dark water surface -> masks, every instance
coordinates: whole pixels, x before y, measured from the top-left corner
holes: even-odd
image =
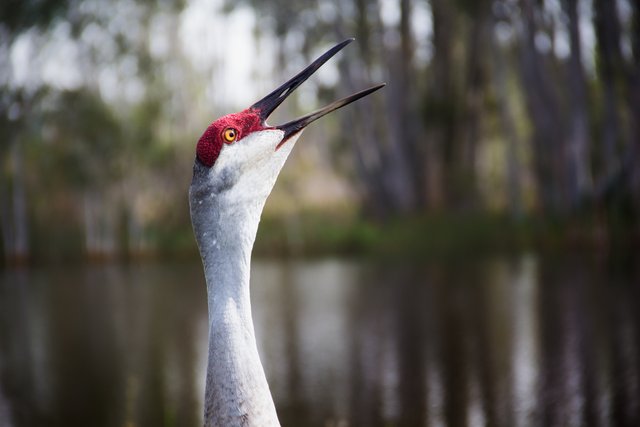
[[[339,260],[299,261],[254,261],[252,276],[253,309],[260,350],[281,421],[289,426],[640,426],[640,258],[622,260],[615,257],[541,257],[528,255],[469,261],[427,262],[421,265]],[[115,265],[0,271],[0,426],[195,426],[200,425],[207,337],[205,288],[199,264],[147,264],[128,266]]]

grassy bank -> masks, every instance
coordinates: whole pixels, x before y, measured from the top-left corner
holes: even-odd
[[[366,220],[350,215],[322,212],[309,212],[286,218],[264,216],[260,225],[254,251],[257,256],[268,257],[345,255],[356,256],[413,257],[470,256],[487,253],[506,253],[531,250],[549,252],[606,250],[610,249],[627,251],[640,250],[640,233],[637,225],[591,218],[567,221],[544,221],[531,217],[516,221],[508,217],[479,215],[442,215],[432,214],[378,222]],[[32,245],[31,262],[81,262],[87,260],[102,261],[116,259],[127,261],[149,258],[182,259],[198,259],[198,254],[190,226],[179,223],[156,230],[149,230],[148,246],[137,252],[122,250],[127,246],[119,245],[119,252],[88,255],[82,249],[82,235],[69,233],[63,235],[37,234]]]
[[[532,218],[516,220],[499,216],[473,215],[430,215],[392,220],[380,223],[358,219],[345,219],[313,213],[299,217],[286,219],[264,218],[258,233],[255,249],[256,254],[265,256],[280,255],[320,255],[329,253],[398,256],[472,255],[479,252],[499,252],[533,250],[553,251],[605,249],[609,247],[636,249],[640,247],[640,232],[628,224],[605,224],[593,218],[568,221],[543,221]]]

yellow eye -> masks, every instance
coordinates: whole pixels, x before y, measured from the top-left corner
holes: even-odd
[[[226,128],[223,132],[223,136],[224,140],[228,143],[234,142],[235,141],[237,137],[237,133],[236,129],[230,128]]]

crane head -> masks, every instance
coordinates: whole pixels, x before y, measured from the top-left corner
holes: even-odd
[[[206,185],[200,189],[211,195],[225,191],[235,193],[240,197],[254,199],[255,195],[266,200],[287,157],[303,129],[312,122],[325,115],[381,88],[384,84],[377,85],[332,103],[312,113],[281,125],[272,126],[267,124],[268,117],[291,93],[305,81],[327,61],[354,39],[348,39],[331,48],[303,70],[269,94],[245,110],[224,116],[211,123],[197,143],[192,189],[197,180]]]
[[[223,116],[212,123],[199,139],[196,150],[197,154],[197,160],[207,167],[212,167],[220,155],[224,146],[240,142],[247,136],[253,133],[263,131],[282,131],[278,133],[272,133],[276,138],[281,135],[280,141],[276,143],[274,150],[278,149],[293,136],[301,132],[308,124],[329,113],[377,90],[385,85],[382,84],[372,87],[335,102],[315,112],[282,125],[276,126],[267,125],[266,121],[270,115],[292,92],[305,81],[329,59],[355,39],[348,39],[333,47],[298,74],[244,111]]]

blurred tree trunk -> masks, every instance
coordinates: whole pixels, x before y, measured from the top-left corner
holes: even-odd
[[[568,23],[571,49],[569,61],[569,70],[567,78],[569,90],[570,114],[566,155],[568,167],[568,188],[570,204],[575,209],[582,199],[590,195],[592,188],[592,180],[590,170],[589,119],[587,110],[588,102],[584,70],[582,63],[582,56],[579,21],[577,6],[578,0],[563,0],[563,5],[569,19]]]
[[[353,128],[354,124],[361,123],[360,129],[353,129],[351,134],[355,140],[354,149],[360,177],[367,188],[369,204],[373,206],[375,216],[384,217],[400,213],[404,214],[414,211],[419,204],[418,188],[421,177],[421,162],[417,152],[417,122],[414,111],[416,91],[412,88],[414,44],[410,28],[411,0],[401,0],[401,14],[398,31],[400,38],[400,50],[392,49],[386,52],[386,56],[392,60],[382,62],[388,67],[389,79],[393,84],[387,86],[381,96],[386,96],[388,106],[386,110],[374,100],[354,105],[353,109],[360,118],[359,120],[349,120],[348,128]],[[376,63],[371,44],[376,28],[382,28],[375,5],[365,0],[356,0],[356,35],[359,42],[361,66],[354,66],[352,60],[341,76],[349,92],[360,90],[372,80],[370,73]]]
[[[29,239],[29,224],[27,210],[27,202],[23,142],[15,140],[10,143],[9,154],[10,158],[9,177],[6,183],[0,181],[0,213],[5,257],[10,260],[19,262],[27,260],[30,256]]]
[[[0,164],[0,231],[2,235],[3,251],[5,257],[8,258],[13,251],[14,244],[12,220],[12,214],[10,197],[8,188],[9,183],[5,181],[4,165],[4,160]]]
[[[518,149],[521,145],[521,141],[516,129],[515,119],[512,113],[512,106],[510,101],[508,87],[509,81],[505,56],[498,40],[495,36],[491,42],[493,65],[492,73],[494,89],[498,106],[500,125],[506,141],[506,176],[507,196],[510,215],[515,219],[523,217],[522,192],[521,162]],[[495,19],[492,26],[495,27]]]
[[[454,202],[457,208],[477,208],[479,203],[477,190],[476,157],[478,143],[481,137],[482,115],[487,84],[486,64],[484,60],[489,54],[486,49],[488,43],[490,8],[491,3],[483,0],[477,0],[469,10],[470,29],[468,36],[466,55],[465,101],[462,107],[464,116],[460,125],[462,136],[459,153],[454,167],[457,185],[453,189],[454,193]]]
[[[420,204],[418,200],[419,194],[417,188],[422,180],[421,168],[421,157],[418,152],[417,145],[417,119],[415,115],[416,93],[413,67],[414,43],[410,25],[411,7],[411,0],[400,0],[400,20],[398,29],[400,37],[400,52],[390,52],[390,57],[396,59],[391,61],[390,73],[393,83],[386,88],[390,105],[388,111],[391,132],[389,136],[388,146],[387,167],[384,173],[391,173],[390,192],[394,200],[394,211],[398,213],[407,213],[413,211]]]
[[[24,150],[31,126],[37,121],[37,116],[33,112],[33,106],[40,93],[33,94],[31,98],[27,97],[23,91],[6,88],[7,96],[0,107],[0,135],[5,145],[0,149],[0,226],[3,237],[4,255],[8,260],[19,262],[28,260],[30,253],[30,242]],[[18,107],[18,113],[11,117],[9,110],[11,104]]]
[[[27,209],[27,201],[25,179],[25,168],[23,148],[24,143],[21,141],[15,141],[12,148],[13,168],[13,184],[12,188],[13,196],[13,208],[14,244],[12,256],[17,260],[26,260],[29,256],[29,233]]]
[[[618,109],[619,103],[618,88],[622,81],[622,55],[620,45],[620,26],[617,11],[616,2],[609,0],[594,0],[594,24],[597,42],[599,72],[602,80],[604,101],[603,106],[602,143],[603,172],[602,176],[609,177],[616,173],[619,166],[618,151],[618,145],[621,139],[620,130],[620,121]]]
[[[368,102],[355,103],[341,115],[341,129],[348,129],[359,181],[363,187],[365,211],[370,217],[381,218],[389,217],[396,210],[397,200],[403,193],[393,195],[394,183],[398,182],[397,169],[389,168],[385,150],[388,124],[385,110],[375,97]],[[371,81],[370,71],[376,62],[371,45],[374,32],[372,27],[379,26],[379,22],[371,22],[370,3],[364,0],[355,0],[355,34],[358,40],[359,61],[340,61],[341,82],[347,93],[355,92]],[[346,34],[342,26],[343,19],[337,19],[335,29],[339,38],[345,38]],[[348,12],[342,9],[345,4],[341,4],[341,13],[348,17]],[[382,95],[386,95],[386,88]]]
[[[455,179],[454,172],[455,135],[456,99],[454,79],[453,49],[455,22],[455,17],[451,2],[447,0],[431,0],[431,7],[433,26],[433,34],[432,38],[433,52],[431,79],[426,95],[424,119],[428,144],[427,153],[428,193],[430,205],[435,206],[450,203],[449,189]]]
[[[630,152],[630,158],[631,164],[630,168],[631,174],[630,188],[636,211],[640,211],[640,2],[632,1],[633,14],[631,31],[632,57],[631,70],[629,81],[630,111],[631,115],[630,120],[630,138],[632,146]]]
[[[536,20],[540,12],[534,0],[520,0],[522,16],[522,24],[520,32],[520,72],[526,100],[527,108],[532,121],[532,145],[535,158],[535,170],[539,196],[543,211],[548,214],[559,214],[566,210],[565,201],[563,195],[563,170],[565,162],[563,155],[563,123],[558,101],[554,93],[552,74],[545,66],[544,59],[536,49],[535,38],[538,30]]]
[[[97,209],[95,200],[90,191],[86,190],[83,195],[83,212],[84,226],[85,248],[86,254],[91,257],[98,255],[99,249],[99,238],[98,227],[96,218],[97,214],[96,213]]]

